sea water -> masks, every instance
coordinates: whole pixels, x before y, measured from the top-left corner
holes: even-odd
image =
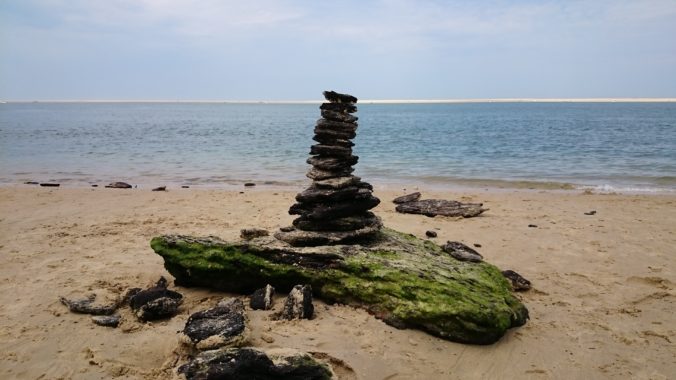
[[[622,191],[676,191],[676,103],[455,103],[451,104],[358,104],[359,125],[354,150],[360,159],[355,172],[375,185],[399,184],[445,186],[469,185],[562,186],[591,187]],[[321,116],[317,104],[149,103],[0,103],[0,184],[13,184],[28,181],[54,181],[74,186],[121,181],[144,185],[185,184],[196,186],[225,186],[250,181],[261,183],[300,184],[308,181],[304,175],[315,122]]]

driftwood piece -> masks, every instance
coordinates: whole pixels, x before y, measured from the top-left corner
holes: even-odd
[[[467,218],[477,216],[488,210],[483,208],[482,207],[483,203],[463,203],[455,201],[432,199],[426,199],[398,204],[396,207],[396,211],[401,213],[420,214],[430,217],[433,217],[438,215],[454,217],[461,216]]]

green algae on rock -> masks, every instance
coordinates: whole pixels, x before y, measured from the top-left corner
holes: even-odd
[[[261,237],[248,241],[226,242],[214,237],[199,238],[176,235],[167,235],[152,239],[150,247],[165,260],[165,267],[176,279],[176,284],[184,286],[203,286],[231,292],[250,293],[264,284],[270,284],[280,291],[288,291],[296,284],[310,284],[316,296],[330,303],[335,302],[361,307],[392,326],[417,328],[446,339],[464,343],[489,344],[499,340],[509,328],[523,325],[528,317],[528,309],[510,292],[510,285],[498,268],[485,262],[475,263],[459,261],[447,254],[435,243],[385,228],[370,241],[361,245],[343,245],[312,247],[294,247],[271,237]]]

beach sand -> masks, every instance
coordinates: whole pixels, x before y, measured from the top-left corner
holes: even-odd
[[[664,379],[676,376],[676,195],[617,195],[585,194],[580,191],[495,190],[423,191],[423,197],[483,202],[491,210],[476,219],[433,218],[395,213],[391,198],[406,193],[400,189],[375,189],[382,202],[376,210],[387,226],[423,237],[426,230],[437,230],[439,244],[449,240],[482,245],[476,250],[497,267],[515,270],[533,282],[533,290],[518,294],[530,310],[531,320],[521,328],[511,330],[500,342],[489,346],[471,346],[445,341],[415,330],[397,330],[358,309],[316,301],[316,319],[287,322],[269,320],[270,311],[249,311],[254,347],[285,347],[326,353],[345,362],[343,378],[376,379],[592,379],[615,378]],[[178,335],[190,313],[212,306],[226,294],[204,289],[178,288],[186,297],[181,313],[171,320],[144,324],[134,321],[126,310],[122,325],[117,329],[95,326],[86,315],[70,313],[58,300],[58,296],[77,296],[95,288],[115,295],[130,287],[146,286],[164,276],[171,280],[160,257],[148,247],[151,237],[166,233],[220,236],[225,239],[237,239],[241,228],[260,227],[271,230],[290,224],[292,217],[286,213],[298,189],[274,189],[263,186],[244,190],[171,189],[162,193],[141,189],[53,189],[20,186],[0,188],[0,379],[97,379],[101,378],[160,379],[171,377]],[[583,214],[595,209],[596,215]]]

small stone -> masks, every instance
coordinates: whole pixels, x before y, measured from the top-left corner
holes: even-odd
[[[456,259],[461,261],[478,262],[483,261],[483,256],[473,249],[460,242],[453,242],[449,241],[444,245],[442,247],[443,251],[449,254]]]
[[[94,323],[100,326],[111,327],[115,328],[119,325],[121,318],[119,315],[113,315],[109,316],[92,316],[91,318]]]
[[[257,290],[251,295],[250,300],[250,305],[251,309],[256,310],[270,310],[273,306],[275,290],[272,286],[268,284],[263,288]]]
[[[534,224],[529,224],[528,227],[531,228],[537,228],[538,226]]]
[[[358,99],[351,95],[338,93],[334,91],[324,91],[323,94],[326,100],[331,101],[329,102],[335,103],[352,104],[357,103]]]
[[[525,291],[531,289],[531,282],[516,272],[512,270],[506,270],[501,272],[506,278],[510,280],[513,290],[518,291]]]
[[[416,192],[409,194],[395,198],[392,202],[396,204],[398,204],[410,202],[419,200],[421,196],[421,192]]]
[[[118,300],[111,303],[103,304],[99,304],[95,303],[96,299],[96,294],[89,294],[86,298],[76,299],[67,299],[64,297],[59,297],[60,302],[66,306],[71,312],[95,315],[107,315],[111,314],[119,307],[120,303]]]
[[[192,314],[189,318],[181,334],[180,340],[184,343],[193,346],[199,350],[210,350],[223,347],[229,347],[241,345],[247,341],[249,337],[249,331],[243,302],[237,298],[232,298],[219,302],[215,307]]]
[[[39,185],[42,187],[58,187],[61,185],[58,183],[40,183]]]
[[[39,183],[40,182],[31,181],[28,181],[24,182],[24,184],[33,185],[38,185]]]
[[[353,175],[346,177],[341,177],[333,178],[325,180],[318,181],[314,181],[314,185],[320,188],[324,188],[341,189],[346,187],[355,185],[360,182],[361,178]]]
[[[296,285],[289,294],[284,305],[284,308],[280,314],[280,318],[288,320],[299,319],[311,319],[314,313],[314,309],[312,295],[312,289],[310,285]]]
[[[98,184],[93,184],[90,186],[95,188],[99,186]]]
[[[181,188],[185,188],[186,189],[191,187],[187,185],[186,185],[182,185]]]
[[[105,186],[105,188],[112,188],[127,189],[132,188],[132,185],[129,184],[124,182],[114,182]]]
[[[425,233],[427,237],[432,238],[433,238],[437,237],[437,233],[435,231],[429,230],[427,231],[425,232],[427,233]]]
[[[267,230],[259,228],[250,228],[248,229],[242,229],[240,232],[240,237],[245,240],[249,240],[260,237],[267,236],[270,234]]]
[[[591,211],[583,213],[586,215],[595,215],[597,212],[594,210]]]
[[[166,191],[166,186],[161,186],[159,187],[153,188],[152,191]]]
[[[482,245],[478,243],[474,243],[473,246],[477,248],[481,248],[482,246]]]
[[[291,226],[286,226],[288,227],[281,227],[279,230],[282,232],[291,232],[295,230],[295,228]]]
[[[261,340],[262,340],[267,343],[273,343],[275,342],[275,338],[269,334],[263,333],[261,335]]]
[[[348,157],[352,155],[352,149],[347,147],[332,145],[334,146],[320,144],[316,144],[311,146],[310,155],[318,155],[334,157]]]
[[[332,171],[327,171],[323,170],[313,167],[308,172],[306,175],[309,178],[315,180],[323,180],[332,178],[349,176],[354,170],[353,168],[348,168],[340,170]]]
[[[251,187],[256,186],[256,184],[252,182],[251,182],[244,183],[244,186],[247,187]]]
[[[155,286],[142,290],[130,297],[129,302],[131,307],[134,311],[135,315],[143,322],[170,317],[175,316],[182,301],[183,296],[179,293],[168,289],[167,280],[162,276]]]

